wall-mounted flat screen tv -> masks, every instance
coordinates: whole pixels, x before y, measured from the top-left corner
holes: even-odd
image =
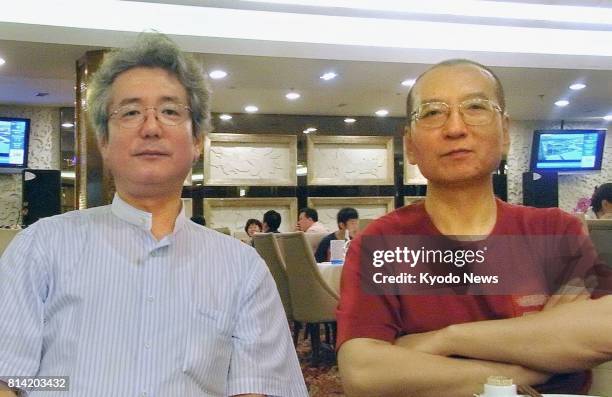
[[[536,172],[561,172],[601,170],[606,130],[535,130],[533,136],[530,169]]]
[[[27,167],[28,147],[28,143],[30,128],[30,119],[0,117],[0,168],[11,168],[18,169]]]

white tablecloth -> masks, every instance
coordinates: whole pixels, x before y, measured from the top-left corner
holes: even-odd
[[[325,262],[317,264],[322,277],[332,289],[339,295],[340,291],[340,282],[343,265],[341,264],[331,264],[331,262]]]

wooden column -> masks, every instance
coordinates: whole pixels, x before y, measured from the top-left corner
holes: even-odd
[[[88,110],[86,100],[87,92],[92,76],[101,64],[105,51],[89,51],[76,62],[76,102],[75,117],[76,121],[75,132],[76,169],[75,184],[76,208],[82,209],[109,204],[112,200],[114,189],[112,178],[108,171],[104,169],[101,156],[97,146],[95,131],[88,119]]]

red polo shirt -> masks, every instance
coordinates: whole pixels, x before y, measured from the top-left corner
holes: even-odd
[[[546,296],[488,295],[367,295],[360,287],[360,249],[363,236],[390,235],[441,235],[426,212],[423,202],[401,208],[374,221],[351,244],[345,263],[342,276],[340,300],[337,312],[338,333],[337,349],[346,341],[355,338],[371,338],[392,342],[401,335],[437,330],[453,324],[477,321],[517,317],[529,312],[541,310],[546,300]],[[509,204],[497,199],[497,221],[490,236],[505,235],[579,235],[584,235],[583,226],[578,219],[556,208],[540,209]],[[538,388],[543,392],[583,393],[589,382],[589,372],[554,376],[546,385]],[[584,249],[593,249],[591,244]]]

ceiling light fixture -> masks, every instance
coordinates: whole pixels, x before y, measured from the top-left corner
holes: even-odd
[[[308,134],[312,132],[316,132],[317,130],[317,128],[311,127],[304,129],[303,132],[304,134]]]
[[[389,113],[389,111],[385,109],[380,109],[375,112],[376,116],[380,117],[384,117],[388,115]]]
[[[228,73],[222,70],[214,70],[209,73],[209,77],[216,80],[225,78],[228,74]]]
[[[249,105],[244,108],[244,110],[248,113],[254,113],[259,111],[258,107],[253,105]]]
[[[2,58],[0,58],[0,66],[3,66],[1,65],[5,64],[5,60]]]
[[[224,120],[222,121],[227,121],[232,119],[232,116],[228,114],[221,114],[220,116],[219,114],[219,119]]]
[[[564,107],[568,105],[569,105],[569,101],[565,100],[559,100],[554,103],[556,107]]]
[[[289,100],[296,100],[300,98],[302,96],[298,93],[293,91],[288,93],[284,96]]]
[[[60,125],[64,128],[70,128],[74,127],[74,124],[70,122],[65,122]]]
[[[337,74],[333,72],[327,72],[320,76],[320,79],[327,81],[335,78],[336,76],[337,78]]]
[[[580,83],[576,83],[571,85],[568,87],[572,90],[576,90],[575,91],[584,89],[587,86],[584,84]]]
[[[410,87],[414,85],[416,81],[416,79],[407,79],[401,82],[402,87],[403,86]]]
[[[612,114],[610,114],[605,116],[602,118],[606,121],[612,121]]]
[[[352,118],[345,118],[344,121],[345,123],[350,124],[355,123],[356,121],[356,119]]]

